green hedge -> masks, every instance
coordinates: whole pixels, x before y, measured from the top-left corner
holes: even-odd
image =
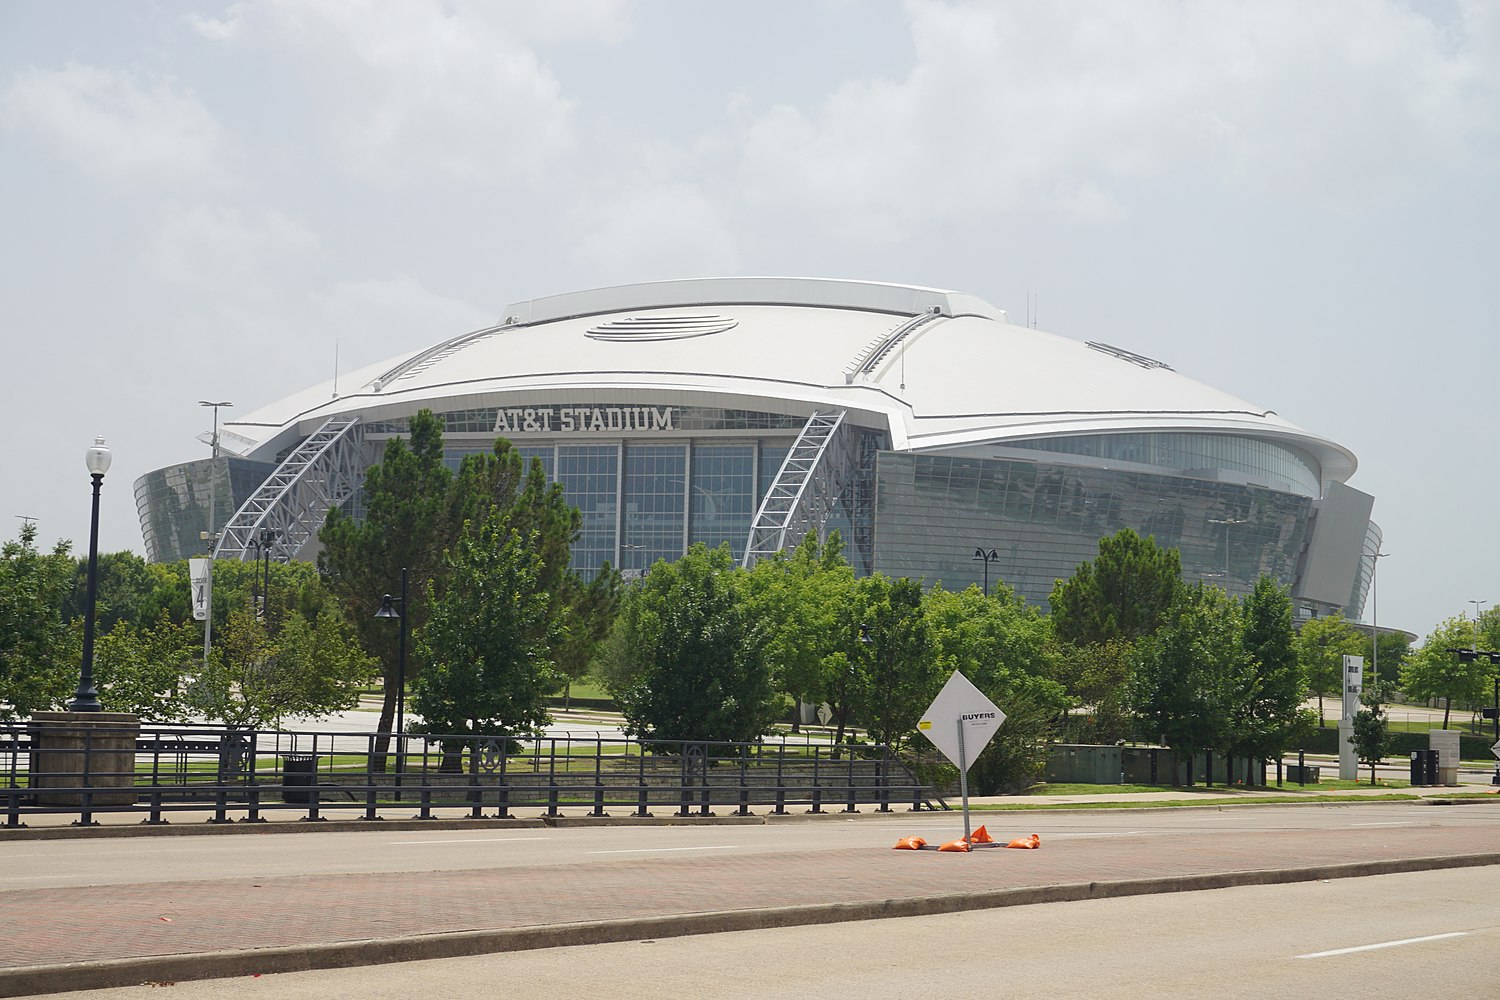
[[[1388,734],[1387,753],[1388,758],[1408,758],[1412,751],[1429,749],[1429,741],[1426,732],[1392,732]],[[1311,753],[1337,755],[1339,751],[1338,740],[1338,729],[1334,726],[1329,726],[1315,731],[1310,739],[1306,740],[1301,747],[1295,747],[1290,750],[1301,749]],[[1490,748],[1493,742],[1487,737],[1460,734],[1460,757],[1464,760],[1494,760]]]

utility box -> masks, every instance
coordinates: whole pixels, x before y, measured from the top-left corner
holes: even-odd
[[[1433,783],[1450,787],[1458,785],[1458,771],[1460,759],[1460,732],[1455,730],[1429,730],[1429,748],[1437,757],[1437,780]]]
[[[1410,781],[1413,786],[1433,786],[1438,784],[1438,753],[1431,749],[1412,751],[1410,755]]]

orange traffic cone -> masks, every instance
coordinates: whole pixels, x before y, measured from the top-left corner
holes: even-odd
[[[926,844],[925,839],[918,836],[910,836],[899,839],[894,849],[903,850],[921,850]]]
[[[986,844],[993,843],[993,837],[988,834],[986,827],[982,825],[971,833],[969,840],[970,844]]]
[[[1006,845],[1008,848],[1025,849],[1038,849],[1040,845],[1040,839],[1038,834],[1033,834],[1028,837],[1018,838],[1011,841]]]

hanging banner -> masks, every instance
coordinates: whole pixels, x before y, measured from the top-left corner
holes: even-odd
[[[208,558],[189,558],[191,597],[194,620],[206,621],[208,612],[208,595],[211,584],[211,570],[212,560]]]

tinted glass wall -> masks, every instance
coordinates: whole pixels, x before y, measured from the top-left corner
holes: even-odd
[[[990,460],[883,452],[878,456],[875,521],[875,567],[886,575],[914,577],[955,590],[982,582],[986,566],[973,558],[976,547],[998,552],[988,569],[990,582],[1003,581],[1032,603],[1045,605],[1055,580],[1070,577],[1078,564],[1096,556],[1098,540],[1127,526],[1180,551],[1185,579],[1216,584],[1235,594],[1247,593],[1261,574],[1291,584],[1313,503],[1308,497],[1263,488],[1178,477],[1015,460]]]
[[[205,459],[155,470],[140,477],[134,484],[134,495],[141,524],[147,560],[157,562],[167,562],[207,554],[207,544],[201,537],[204,532],[218,532],[239,507],[275,471],[275,465],[222,455],[217,459]],[[214,525],[209,525],[209,510],[212,500]]]

